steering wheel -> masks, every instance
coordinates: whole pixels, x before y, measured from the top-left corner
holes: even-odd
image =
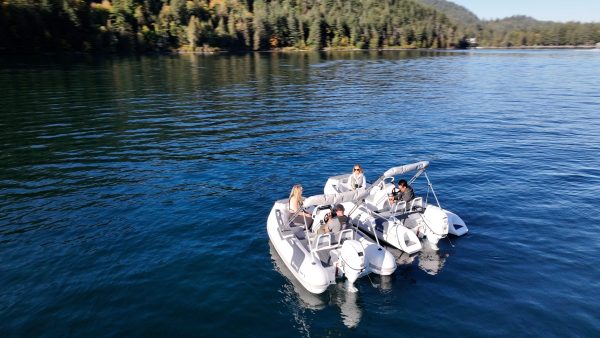
[[[313,220],[316,220],[318,215],[321,210],[330,209],[332,208],[328,205],[319,205],[313,209],[312,216]]]
[[[331,217],[331,213],[332,207],[329,205],[318,205],[313,211],[313,224],[312,229],[313,233],[316,233],[319,229],[323,227]]]

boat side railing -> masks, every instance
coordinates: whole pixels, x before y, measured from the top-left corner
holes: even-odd
[[[335,249],[341,247],[344,241],[351,239],[355,239],[355,233],[354,229],[345,229],[337,233],[327,233],[318,235],[314,241],[313,247],[310,252],[317,252],[327,250]]]

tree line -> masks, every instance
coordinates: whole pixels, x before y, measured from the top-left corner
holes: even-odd
[[[593,45],[600,42],[600,24],[596,23],[582,23],[574,22],[560,23],[536,20],[530,17],[522,16],[515,16],[497,20],[485,21],[471,26],[467,28],[468,33],[476,37],[480,45],[484,46],[507,47],[532,46],[574,46]]]
[[[105,0],[101,2],[86,0],[1,0],[2,4],[0,28],[0,50],[33,52],[42,51],[156,51],[177,49],[192,50],[216,48],[230,50],[265,50],[283,48],[311,49],[332,48],[369,48],[392,47],[421,48],[448,48],[458,41],[456,26],[442,13],[409,0],[277,0]]]
[[[600,30],[597,24],[582,24],[536,23],[522,28],[522,20],[479,22],[456,20],[456,7],[449,16],[432,6],[410,0],[5,0],[0,0],[0,53],[71,52],[138,52],[182,50],[186,51],[245,50],[348,48],[448,48],[465,46],[465,37],[477,36],[480,44],[501,46],[526,44],[555,45],[591,43],[600,41]]]
[[[584,23],[574,22],[562,23],[546,21],[540,21],[530,17],[519,15],[497,20],[481,20],[474,14],[466,8],[445,0],[415,0],[420,3],[436,9],[446,14],[451,21],[458,24],[458,31],[466,38],[475,38],[479,46],[492,47],[537,46],[572,46],[593,45],[600,42],[600,23]],[[464,47],[469,45],[465,38],[462,42]]]

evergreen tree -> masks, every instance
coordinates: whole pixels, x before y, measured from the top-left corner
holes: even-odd
[[[312,15],[309,31],[307,45],[313,49],[318,50],[323,47],[322,40],[323,37],[322,32],[322,20],[319,13],[316,10]]]
[[[498,20],[482,21],[462,7],[440,0],[187,0],[5,0],[0,8],[0,52],[81,51],[130,51],[169,50],[202,44],[228,49],[263,50],[271,48],[289,47],[319,49],[327,47],[379,48],[383,46],[417,48],[442,48],[468,46],[468,38],[476,38],[479,46],[514,46],[593,45],[600,41],[600,23],[561,23],[538,21],[530,17],[518,16]]]
[[[187,27],[187,37],[192,51],[196,50],[197,42],[199,37],[200,25],[199,20],[195,16],[191,16]]]

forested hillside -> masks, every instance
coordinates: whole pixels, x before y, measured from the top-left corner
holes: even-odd
[[[449,19],[457,23],[461,23],[463,25],[470,25],[479,23],[479,18],[473,13],[464,7],[449,1],[441,0],[416,0],[417,2],[434,8],[445,14]]]
[[[480,20],[466,8],[445,0],[416,0],[420,3],[430,6],[447,15],[450,20],[457,24],[457,30],[469,38],[476,38],[478,45],[486,47],[541,46],[570,46],[593,45],[600,42],[600,23],[580,23],[576,22],[562,23],[536,20],[530,17],[519,15],[497,20]]]
[[[600,23],[580,23],[576,22],[560,23],[544,21],[539,21],[529,17],[523,16],[514,16],[508,18],[490,21],[486,21],[480,26],[483,28],[476,31],[472,29],[480,45],[485,46],[512,47],[510,46],[570,46],[593,45],[600,41]]]
[[[467,38],[476,38],[479,46],[511,46],[589,45],[600,41],[600,24],[540,22],[528,17],[518,16],[500,20],[482,21],[465,8],[445,0],[0,0],[0,53],[73,52],[118,52],[243,50],[350,48],[435,48],[468,47]]]
[[[460,38],[454,24],[444,15],[430,7],[423,6],[411,0],[246,0],[104,0],[100,2],[87,0],[1,0],[2,4],[0,16],[0,52],[79,51],[133,51],[137,52],[179,49],[188,50],[210,50],[216,48],[228,50],[263,50],[289,47],[298,49],[403,47],[412,48],[451,48]]]

